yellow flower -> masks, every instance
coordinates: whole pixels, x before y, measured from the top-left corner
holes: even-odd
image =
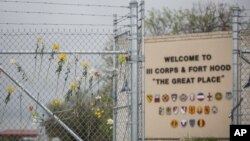
[[[87,60],[83,61],[82,64],[83,68],[87,68],[89,63],[88,62]]]
[[[67,54],[63,53],[59,54],[58,55],[58,59],[64,63],[65,61],[66,63],[67,58]]]
[[[54,51],[58,51],[60,47],[58,43],[54,43],[52,47],[52,48]]]
[[[9,86],[8,89],[8,93],[13,93],[15,90],[14,86]]]
[[[72,82],[70,86],[71,90],[75,90],[77,87],[78,86],[76,82],[73,82],[73,84]]]
[[[42,43],[42,36],[37,36],[37,41],[38,43]]]
[[[99,118],[101,117],[101,113],[99,112],[95,112],[96,117]]]
[[[119,55],[118,58],[119,63],[122,63],[126,61],[126,56],[124,55]]]
[[[58,99],[53,99],[55,100],[52,100],[51,104],[55,106],[58,106],[62,104],[62,101]]]
[[[97,118],[101,118],[101,117],[104,112],[105,111],[98,108],[95,113],[95,115]]]

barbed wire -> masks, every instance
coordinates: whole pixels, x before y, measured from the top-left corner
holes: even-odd
[[[122,22],[128,19],[129,19],[129,14],[125,15],[125,16],[118,19],[117,20],[116,22],[117,24]]]
[[[41,14],[56,15],[63,15],[78,16],[88,16],[103,17],[112,17],[113,19],[113,15],[97,14],[91,14],[75,13],[71,13],[55,12],[50,12],[34,11],[20,11],[4,10],[0,10],[0,13],[16,13],[31,14]],[[119,17],[125,17],[123,16],[116,16]]]
[[[100,5],[88,4],[74,3],[76,4],[72,3],[64,3],[48,2],[41,2],[37,1],[39,2],[30,1],[26,1],[10,0],[0,0],[0,2],[9,3],[18,3],[33,4],[38,4],[51,5],[55,5],[70,6],[77,6],[81,7],[79,6],[92,7],[99,7],[114,8],[129,8],[129,6],[123,6],[107,5]]]

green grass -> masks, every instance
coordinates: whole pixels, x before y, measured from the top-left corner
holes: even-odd
[[[187,137],[186,139],[185,137],[183,141],[220,141],[218,139],[211,137]]]

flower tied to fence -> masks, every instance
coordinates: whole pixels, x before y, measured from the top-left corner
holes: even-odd
[[[77,87],[78,89],[78,84],[76,82],[72,82],[70,85],[70,88],[66,94],[66,96],[65,101],[69,101],[70,97],[72,96],[75,91],[76,93]]]
[[[52,49],[51,58],[50,56],[49,60],[54,59],[54,55],[56,51],[57,52],[60,48],[59,44],[56,42],[52,45]]]
[[[86,59],[85,61],[82,62],[82,67],[85,69],[88,67],[89,63]]]
[[[16,60],[17,59],[12,58],[11,60],[10,58],[10,64],[15,65],[16,68],[18,73],[21,73],[22,77],[23,80],[27,81],[28,79],[28,78],[25,72],[21,66]]]
[[[89,64],[90,63],[86,60],[82,62],[83,72],[82,73],[82,77],[86,78],[87,76],[87,72]]]
[[[54,55],[60,48],[59,44],[55,42],[52,46],[52,50],[51,55],[49,59],[49,64],[46,76],[46,80],[47,79],[49,72],[51,64],[52,59],[54,59]]]
[[[119,63],[123,63],[127,61],[127,56],[125,55],[119,55],[118,57],[118,61]]]
[[[14,86],[9,86],[7,89],[8,93],[6,99],[5,97],[5,101],[6,105],[10,100],[10,97],[11,95],[15,90]]]
[[[63,63],[64,65],[67,59],[67,54],[63,53],[59,54],[58,55],[58,59],[59,59],[58,63],[58,67],[56,71],[56,72],[60,73],[62,71]]]
[[[43,51],[45,47],[42,40],[43,40],[42,36],[37,36],[37,40],[36,44],[35,55],[34,60],[35,58],[35,65],[33,74],[37,73],[36,72],[37,62],[37,58],[39,50],[41,51],[41,56],[43,56]],[[41,61],[42,63],[42,58]],[[35,78],[35,75],[34,76]]]
[[[43,40],[42,36],[37,36],[37,42],[35,52],[35,57],[34,57],[36,60],[38,52],[40,45],[41,43],[42,45],[42,40]]]

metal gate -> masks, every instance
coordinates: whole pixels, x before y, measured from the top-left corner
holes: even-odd
[[[135,1],[131,1],[129,6],[93,5],[53,3],[42,2],[12,1],[8,1],[12,3],[55,5],[88,6],[110,8],[119,8],[126,9],[130,13],[126,15],[112,15],[113,20],[113,31],[111,31],[103,24],[90,24],[86,25],[82,24],[62,24],[40,23],[18,23],[2,22],[0,33],[0,105],[0,138],[5,140],[32,139],[41,141],[52,140],[58,140],[69,141],[73,140],[94,141],[108,141],[143,140],[144,136],[143,95],[144,89],[143,79],[144,59],[143,43],[144,27],[144,0],[139,4]],[[36,14],[57,15],[98,16],[111,16],[109,15],[104,15],[76,13],[60,13],[29,11],[18,11],[4,10],[0,13]],[[93,29],[71,28],[60,28],[56,29],[55,26],[89,26]],[[15,25],[24,27],[16,30]],[[37,30],[36,26],[41,27]]]

